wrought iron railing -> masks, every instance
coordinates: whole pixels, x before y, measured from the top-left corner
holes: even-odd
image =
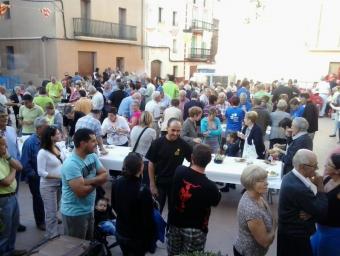
[[[187,58],[192,59],[208,59],[210,56],[210,49],[200,48],[191,48],[188,54]]]
[[[82,18],[73,18],[74,36],[82,36],[93,37],[104,38],[115,39],[130,40],[137,41],[137,27],[128,25],[100,21]]]
[[[211,23],[200,20],[192,20],[192,24],[191,28],[195,30],[213,30],[213,24]]]

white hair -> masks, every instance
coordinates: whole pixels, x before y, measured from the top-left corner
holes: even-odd
[[[46,117],[40,116],[41,117],[37,117],[34,121],[34,126],[36,129],[41,127],[45,125],[48,125],[48,121],[47,121]]]
[[[309,153],[313,153],[313,152],[307,149],[299,149],[295,154],[292,160],[292,163],[295,169],[297,170],[301,164],[302,165],[305,164],[309,164],[310,162],[310,158],[311,154]]]
[[[152,99],[155,100],[157,100],[155,99],[161,96],[159,95],[161,95],[159,91],[154,91],[152,94]]]
[[[90,86],[89,86],[88,90],[90,95],[92,95],[96,93],[97,91],[97,89],[92,85]]]
[[[304,132],[308,130],[309,126],[309,124],[307,120],[305,118],[301,117],[297,117],[292,121],[292,125],[293,125],[298,128],[298,129],[300,132]]]

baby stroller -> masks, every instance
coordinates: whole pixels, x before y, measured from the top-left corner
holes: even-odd
[[[112,256],[110,249],[116,246],[118,246],[118,242],[116,241],[112,242],[108,241],[108,237],[114,237],[116,233],[116,227],[115,229],[116,221],[114,220],[110,220],[108,221],[103,221],[98,224],[95,228],[94,233],[96,241],[97,241],[102,244],[103,248],[104,256]]]

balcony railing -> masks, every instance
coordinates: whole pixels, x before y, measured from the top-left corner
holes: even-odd
[[[190,51],[187,56],[188,59],[207,60],[210,56],[210,49],[198,48],[191,48]]]
[[[73,18],[74,36],[82,36],[93,37],[113,39],[130,40],[137,41],[137,34],[136,30],[137,30],[136,26],[132,26],[121,24],[107,22],[88,19],[80,18]]]
[[[209,30],[209,31],[213,30],[213,25],[214,24],[210,23],[200,20],[193,20],[192,23],[192,27],[191,25],[192,30]]]

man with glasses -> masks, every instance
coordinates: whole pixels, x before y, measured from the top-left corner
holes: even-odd
[[[316,155],[312,151],[305,149],[299,149],[296,153],[292,160],[294,168],[291,172],[284,176],[282,181],[279,199],[278,222],[278,237],[277,250],[278,256],[292,255],[296,256],[313,255],[310,241],[310,237],[315,231],[315,223],[323,219],[327,216],[328,204],[327,196],[324,192],[322,177],[317,174],[318,164]]]

